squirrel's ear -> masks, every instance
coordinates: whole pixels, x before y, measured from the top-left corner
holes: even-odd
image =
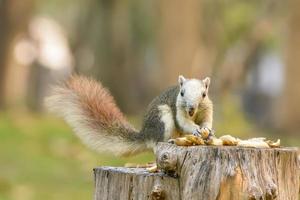
[[[182,86],[183,84],[186,80],[184,77],[185,76],[179,75],[178,80],[179,85]]]
[[[210,83],[210,79],[211,78],[207,77],[206,78],[202,80],[207,90],[209,87]]]

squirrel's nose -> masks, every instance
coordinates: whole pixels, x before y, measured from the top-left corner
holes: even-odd
[[[188,112],[191,117],[194,115],[195,109],[194,107],[189,107],[189,108]]]

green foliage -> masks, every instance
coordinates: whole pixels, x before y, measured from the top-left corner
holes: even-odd
[[[255,133],[255,127],[252,126],[246,118],[243,112],[241,112],[241,108],[240,104],[238,100],[230,96],[226,96],[228,97],[224,97],[222,107],[218,108],[215,112],[216,120],[215,118],[215,123],[216,134],[217,136],[221,136],[227,134],[229,134],[237,137],[241,137],[241,139],[245,139],[249,137],[257,136]]]
[[[246,33],[248,33],[250,28],[251,28],[255,21],[255,15],[257,15],[256,8],[257,5],[249,3],[242,1],[241,1],[232,5],[224,6],[225,7],[224,12],[223,25],[225,34],[223,35],[225,36],[224,40],[225,46],[229,46],[233,44],[235,42],[240,39],[240,37]]]

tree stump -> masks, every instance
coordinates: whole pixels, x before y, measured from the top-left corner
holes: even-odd
[[[95,200],[142,200],[146,199],[157,200],[179,200],[179,188],[178,179],[169,176],[163,173],[148,173],[146,169],[138,168],[112,167],[102,167],[94,169],[95,179]]]
[[[298,152],[298,148],[276,148],[272,149],[256,148],[250,148],[230,146],[201,146],[181,147],[166,143],[159,143],[156,150],[156,161],[162,173],[149,173],[143,169],[116,168],[104,167],[95,169],[95,179],[96,183],[95,196],[96,200],[133,199],[140,200],[148,199],[193,200],[193,199],[206,200],[269,200],[275,199],[280,200],[299,200],[299,180],[300,176],[299,167],[299,162],[297,156]]]

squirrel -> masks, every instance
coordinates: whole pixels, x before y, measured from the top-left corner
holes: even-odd
[[[86,77],[75,75],[69,78],[63,85],[55,87],[53,91],[53,95],[46,98],[45,101],[46,106],[51,111],[61,116],[71,126],[78,137],[87,145],[99,152],[109,152],[119,156],[127,156],[136,154],[144,151],[151,150],[155,151],[155,147],[158,142],[162,142],[188,134],[192,134],[199,137],[204,131],[212,133],[213,109],[213,105],[208,96],[208,91],[210,83],[210,78],[208,77],[202,80],[198,79],[188,79],[180,75],[178,78],[178,84],[168,89],[155,98],[148,107],[140,131],[136,130],[126,119],[123,114],[117,106],[114,99],[108,90],[100,83]]]

